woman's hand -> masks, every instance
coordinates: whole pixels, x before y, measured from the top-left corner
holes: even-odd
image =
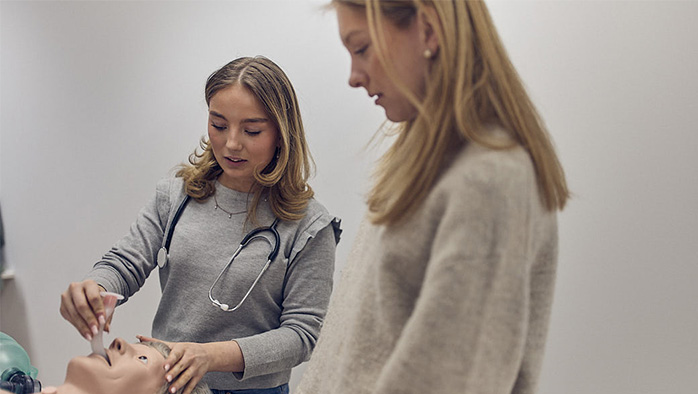
[[[109,333],[110,321],[106,321],[106,315],[100,292],[105,290],[93,280],[86,280],[82,282],[75,282],[71,283],[66,291],[61,296],[61,302],[60,311],[61,315],[75,327],[81,335],[89,341],[92,337],[98,333],[100,324],[104,324],[104,330]]]
[[[197,384],[210,369],[213,357],[208,351],[205,344],[184,342],[172,342],[160,341],[153,338],[138,335],[137,338],[142,342],[163,342],[171,348],[170,354],[165,360],[166,381],[170,383],[169,391],[174,394],[179,388],[184,388],[183,394],[190,394]]]

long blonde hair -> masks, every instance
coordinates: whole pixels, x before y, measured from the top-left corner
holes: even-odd
[[[375,183],[368,197],[368,205],[372,221],[377,224],[393,224],[413,210],[424,200],[443,168],[452,148],[472,141],[494,149],[506,149],[513,146],[490,138],[485,133],[489,125],[496,124],[508,131],[515,142],[525,148],[532,160],[543,202],[548,210],[562,209],[569,196],[564,173],[544,125],[526,91],[501,42],[485,4],[481,1],[463,0],[333,0],[333,4],[342,4],[365,9],[371,38],[375,44],[379,59],[388,74],[408,100],[419,110],[415,119],[398,124],[398,138],[382,157],[375,172]],[[399,28],[409,26],[426,7],[433,9],[438,21],[431,21],[439,41],[439,49],[431,64],[425,98],[421,101],[395,76],[394,67],[386,55],[386,46],[381,27],[384,19]]]
[[[280,145],[276,156],[265,169],[256,169],[254,174],[256,181],[253,200],[248,210],[248,219],[255,220],[257,207],[262,196],[267,193],[271,208],[275,216],[283,220],[298,220],[304,216],[305,209],[314,193],[307,181],[314,165],[307,144],[297,98],[291,82],[281,68],[264,56],[237,58],[213,73],[208,78],[205,89],[205,94],[207,105],[218,91],[229,86],[238,84],[248,89],[259,101],[279,131]],[[223,171],[214,156],[210,142],[203,137],[200,142],[201,152],[195,151],[189,158],[189,164],[181,166],[176,175],[183,178],[187,194],[198,201],[204,201],[215,193],[215,181]]]

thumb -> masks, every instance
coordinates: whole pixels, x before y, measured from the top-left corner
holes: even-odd
[[[110,332],[110,328],[111,322],[113,318],[113,313],[107,320],[105,325],[104,327],[104,331],[108,333]]]
[[[166,345],[170,348],[172,348],[174,342],[170,342],[157,339],[141,335],[136,335],[136,338],[141,342],[158,342],[162,343]]]

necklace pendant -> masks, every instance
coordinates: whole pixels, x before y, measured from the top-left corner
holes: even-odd
[[[229,219],[232,219],[232,216],[247,212],[247,210],[245,210],[238,212],[232,212],[228,211],[219,205],[216,198],[216,197],[215,193],[213,196],[214,202],[214,210],[218,210],[220,208],[221,211],[228,215]]]

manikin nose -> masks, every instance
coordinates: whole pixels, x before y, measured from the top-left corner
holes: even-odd
[[[118,353],[123,354],[125,353],[127,348],[127,344],[125,340],[121,338],[118,338],[114,339],[109,348],[112,350],[116,350]]]

